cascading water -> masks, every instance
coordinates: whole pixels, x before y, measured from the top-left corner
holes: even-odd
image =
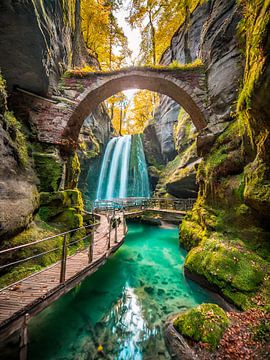
[[[96,198],[98,200],[133,197],[148,197],[150,196],[148,175],[146,162],[142,143],[140,135],[127,135],[125,136],[111,139],[106,148],[100,173]]]

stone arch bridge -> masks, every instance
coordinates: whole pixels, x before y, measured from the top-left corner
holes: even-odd
[[[195,126],[199,132],[205,128],[214,116],[207,105],[208,101],[207,94],[206,78],[203,66],[193,67],[195,68],[171,69],[165,67],[160,69],[146,68],[131,68],[110,72],[81,73],[78,71],[71,72],[60,81],[59,86],[59,96],[55,96],[51,99],[38,98],[30,113],[30,120],[36,127],[39,140],[44,142],[62,145],[69,147],[76,145],[80,130],[86,117],[103,101],[115,94],[121,91],[134,88],[141,89],[146,89],[166,95],[170,97],[182,106],[189,114]]]

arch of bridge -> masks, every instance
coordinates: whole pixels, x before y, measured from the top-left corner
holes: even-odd
[[[177,70],[156,70],[148,68],[135,68],[133,69],[123,70],[110,73],[91,73],[81,78],[76,78],[76,86],[81,86],[84,90],[76,99],[77,104],[72,114],[68,120],[65,128],[63,132],[63,137],[75,141],[77,140],[82,125],[85,119],[100,103],[118,92],[133,88],[140,89],[145,89],[166,95],[170,97],[182,106],[189,114],[196,128],[199,131],[206,127],[209,118],[212,114],[209,114],[206,105],[206,99],[205,76],[201,69]]]
[[[111,96],[121,91],[134,88],[141,89],[145,89],[167,95],[181,105],[189,114],[197,130],[200,131],[206,127],[210,122],[213,122],[214,116],[208,106],[207,91],[205,75],[202,67],[191,69],[179,69],[173,70],[169,69],[133,68],[105,73],[89,73],[81,75],[73,75],[65,78],[61,85],[61,91],[63,96],[59,97],[53,104],[40,100],[33,110],[31,116],[32,122],[36,125],[39,141],[63,145],[68,147],[76,145],[80,131],[84,121],[99,104]]]

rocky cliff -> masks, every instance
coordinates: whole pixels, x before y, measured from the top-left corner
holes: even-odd
[[[44,95],[56,89],[57,84],[60,76],[68,66],[81,66],[87,63],[93,63],[97,65],[96,61],[88,55],[82,41],[80,29],[80,16],[79,1],[73,0],[69,1],[51,0],[46,1],[42,0],[28,0],[24,1],[20,0],[2,0],[0,6],[0,22],[1,26],[0,35],[0,47],[1,51],[0,66],[3,75],[6,80],[9,92],[15,86]]]
[[[181,226],[181,244],[190,251],[185,264],[186,273],[198,281],[210,284],[240,308],[265,305],[269,298],[269,166],[269,132],[267,98],[269,91],[269,3],[265,1],[257,1],[251,6],[248,0],[233,1],[214,0],[205,2],[194,11],[173,37],[171,45],[163,55],[162,62],[168,64],[175,60],[186,63],[200,57],[206,67],[208,98],[208,106],[215,112],[216,121],[210,129],[204,129],[196,138],[196,149],[193,135],[188,130],[188,116],[182,111],[175,122],[176,115],[171,116],[171,121],[167,120],[167,108],[171,107],[176,114],[177,105],[162,96],[158,118],[160,122],[154,125],[161,149],[166,148],[166,141],[159,136],[163,131],[165,135],[174,128],[174,145],[179,154],[159,174],[159,182],[156,188],[156,194],[160,196],[190,196],[196,189],[191,186],[197,180],[199,195],[196,204]],[[166,126],[170,123],[166,131],[162,127]]]
[[[44,107],[53,100],[53,96],[59,96],[59,87],[61,87],[61,75],[69,68],[87,64],[98,67],[98,62],[88,55],[83,43],[80,30],[79,2],[75,0],[69,1],[35,1],[5,0],[0,3],[0,67],[2,71],[0,79],[0,189],[1,193],[0,206],[0,248],[18,245],[57,233],[64,230],[82,227],[84,223],[82,195],[77,187],[80,170],[80,162],[75,151],[66,151],[63,147],[43,143],[38,140],[34,123],[30,121],[31,114],[40,112],[40,101]],[[105,110],[102,106],[93,113],[92,117],[85,122],[81,136],[81,160],[83,164],[97,153],[108,139],[110,130],[108,118]],[[1,286],[58,259],[52,254],[42,258],[39,264],[31,262],[20,266],[8,274],[1,273]],[[79,233],[75,232],[71,238],[84,234],[83,228]],[[44,242],[43,250],[49,250]],[[29,93],[21,92],[22,88]]]
[[[248,1],[241,0],[237,2],[212,1],[210,9],[210,14],[202,35],[201,54],[208,67],[209,104],[213,107],[218,117],[216,133],[222,129],[221,134],[214,136],[209,143],[203,137],[197,141],[204,157],[198,169],[197,178],[199,186],[199,197],[193,209],[181,226],[181,244],[190,250],[185,263],[186,272],[195,279],[210,283],[226,297],[240,308],[245,309],[251,306],[263,307],[269,303],[269,198],[269,109],[268,105],[269,83],[269,28],[270,16],[269,1],[255,1],[251,7]],[[238,77],[243,79],[243,85],[234,80]],[[239,55],[240,47],[245,55],[242,59]],[[240,66],[245,61],[244,73]],[[238,105],[233,107],[232,100]],[[241,15],[244,19],[239,23]]]
[[[81,130],[79,138],[79,146],[78,151],[81,167],[81,171],[78,186],[83,193],[85,198],[94,199],[96,194],[95,193],[97,186],[102,159],[107,143],[113,132],[111,121],[106,108],[102,103],[85,121]]]
[[[175,196],[180,197],[195,196],[197,187],[195,179],[196,169],[203,151],[207,152],[216,137],[227,125],[232,119],[231,115],[237,96],[237,91],[242,73],[242,60],[237,38],[234,36],[240,17],[235,1],[208,1],[197,7],[173,36],[170,47],[164,53],[161,60],[161,64],[168,65],[174,61],[181,63],[190,63],[200,58],[206,66],[208,97],[208,102],[216,117],[216,122],[212,128],[201,133],[196,141],[193,136],[193,142],[197,141],[200,156],[196,155],[196,146],[191,142],[190,152],[178,145],[187,141],[184,129],[187,125],[187,133],[191,126],[187,114],[171,99],[162,95],[160,105],[155,117],[154,126],[155,135],[159,142],[163,161],[167,166],[160,174],[160,180],[156,190],[157,196]],[[177,156],[174,162],[169,162]],[[155,165],[150,160],[150,165]],[[177,159],[182,158],[180,163]],[[151,154],[150,149],[146,151]]]

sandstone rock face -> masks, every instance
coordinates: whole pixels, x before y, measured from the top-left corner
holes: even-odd
[[[0,67],[4,76],[7,81],[9,90],[16,86],[41,94],[45,94],[50,90],[55,88],[60,75],[68,65],[82,65],[85,60],[90,61],[90,60],[81,42],[76,46],[76,56],[73,56],[74,50],[74,41],[80,40],[80,29],[76,27],[72,31],[70,25],[73,20],[77,25],[76,14],[72,14],[68,0],[50,0],[45,2],[26,0],[27,1],[15,0],[2,0],[0,6]]]
[[[189,21],[183,24],[174,35],[171,42],[171,46],[166,50],[161,59],[161,64],[168,65],[175,60],[183,64],[191,62],[199,57],[200,40],[203,26],[207,19],[209,14],[209,4],[204,4],[196,9],[190,17]],[[173,159],[176,155],[173,133],[174,126],[177,124],[180,107],[177,103],[167,96],[162,95],[160,105],[155,115],[156,129],[162,153],[165,160],[169,161]]]
[[[155,125],[157,137],[160,144],[161,152],[165,162],[172,160],[176,155],[175,145],[173,139],[173,133],[174,125],[177,123],[180,106],[174,101],[170,98],[166,96],[161,96],[161,103],[158,110],[155,115],[155,120],[156,124]]]
[[[213,110],[216,115],[218,123],[225,123],[232,120],[230,114],[237,96],[238,90],[243,74],[243,64],[239,46],[236,34],[237,32],[237,26],[240,20],[240,13],[235,0],[215,0],[209,2],[208,10],[209,14],[208,18],[204,25],[201,35],[201,42],[199,55],[207,67],[207,83],[209,94],[209,105]],[[217,125],[217,131],[225,129],[223,125],[220,129]]]
[[[175,60],[181,63],[188,63],[193,61],[197,58],[201,58],[207,69],[206,78],[208,93],[208,104],[215,115],[215,122],[211,121],[211,125],[199,133],[197,143],[199,156],[203,156],[209,152],[218,134],[224,130],[231,118],[230,114],[237,96],[239,81],[242,77],[243,71],[242,61],[239,48],[235,34],[240,17],[235,1],[213,0],[205,3],[196,9],[174,35],[170,46],[162,56],[161,63],[167,65]],[[178,116],[180,108],[172,99],[162,95],[160,105],[156,113],[154,125],[163,158],[166,163],[175,157],[177,148],[180,157],[186,146],[181,149],[181,142],[185,142],[182,133],[187,123],[181,127],[178,122]],[[194,161],[187,159],[186,166],[193,170],[186,173],[187,179],[184,174],[172,183],[165,186],[168,192],[175,196],[181,195],[180,187],[190,186],[190,190],[197,189],[195,182],[196,168],[189,165]],[[164,185],[161,190],[164,191]]]
[[[20,155],[22,155],[19,148],[23,144],[18,142],[17,137],[22,134],[17,134],[16,123],[7,122],[6,94],[4,88],[0,86],[0,101],[2,105],[0,112],[0,196],[0,239],[17,233],[24,228],[31,222],[33,214],[38,206],[38,194],[35,182],[37,181],[30,162],[28,161],[22,165]],[[0,73],[0,83],[4,84]],[[12,116],[9,121],[13,120]]]

